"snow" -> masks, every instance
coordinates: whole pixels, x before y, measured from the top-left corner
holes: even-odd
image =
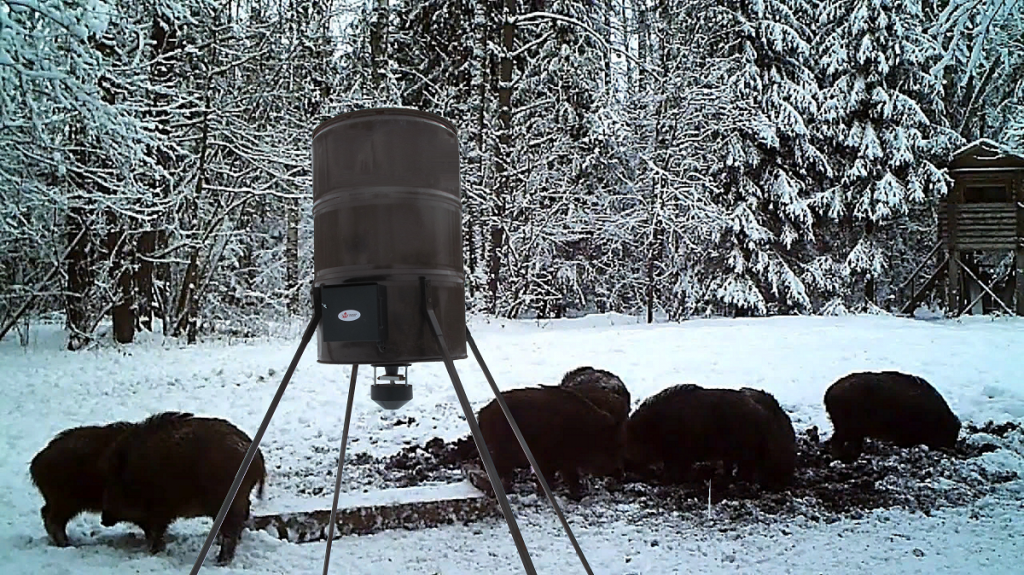
[[[474,317],[469,324],[500,389],[558,382],[564,373],[583,364],[615,373],[628,385],[634,405],[669,385],[691,382],[714,387],[756,387],[770,391],[790,413],[797,430],[816,424],[826,436],[831,430],[821,399],[826,386],[850,371],[893,369],[919,374],[934,385],[964,422],[1024,420],[1024,318],[903,319],[882,315],[699,320],[648,325],[637,318],[608,314],[556,321],[503,321]],[[67,525],[73,547],[62,549],[49,545],[39,515],[41,500],[28,475],[28,461],[60,430],[77,425],[141,418],[155,411],[178,409],[227,418],[253,436],[298,344],[303,325],[294,325],[284,337],[232,344],[216,341],[188,347],[155,335],[130,346],[64,352],[64,334],[54,326],[37,326],[28,348],[19,347],[16,334],[0,343],[0,451],[0,564],[5,574],[179,574],[189,571],[212,522],[208,519],[181,520],[169,528],[167,552],[150,556],[138,529],[125,525],[103,529],[96,514],[84,514]],[[566,515],[595,573],[635,574],[698,573],[1014,573],[1024,552],[1024,481],[1018,478],[973,504],[923,515],[891,508],[832,522],[802,518],[734,523],[715,512],[686,514],[562,501]],[[339,538],[333,545],[331,573],[522,573],[522,567],[504,521],[491,519],[471,524]],[[338,451],[350,368],[316,363],[315,343],[307,348],[262,443],[269,470],[266,505],[308,505],[294,500],[296,484],[309,480],[309,462]],[[416,364],[408,370],[415,398],[398,412],[384,412],[369,400],[372,367],[360,368],[348,454],[392,455],[406,444],[463,437],[469,432],[443,364]],[[292,544],[262,532],[245,532],[234,562],[225,568],[214,567],[215,545],[202,571],[251,575],[321,571],[324,543]],[[513,508],[539,573],[581,572],[578,560],[551,510],[533,496],[512,499]],[[471,358],[455,363],[475,410],[488,401],[491,393],[475,361]],[[1024,471],[1024,445],[980,457],[992,468]],[[344,482],[346,503],[361,497],[361,485]],[[318,483],[333,487],[334,466]],[[396,492],[366,496],[368,501],[398,496]],[[468,492],[467,486],[456,484],[449,495]]]
[[[979,158],[985,160],[999,160],[1008,157],[1014,157],[1014,154],[1008,151],[1004,145],[987,138],[980,138],[963,146],[951,154],[952,157],[957,157],[977,147],[987,150],[999,152],[999,156]]]

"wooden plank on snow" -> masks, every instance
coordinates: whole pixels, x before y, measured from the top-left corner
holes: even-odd
[[[335,530],[335,537],[357,534],[362,535],[393,529],[420,529],[455,523],[467,523],[490,517],[501,516],[496,502],[467,481],[451,484],[388,489],[370,492],[344,493],[340,495]],[[248,526],[252,530],[264,530],[282,539],[297,543],[327,540],[333,496],[318,498],[286,497],[263,501],[254,501]]]

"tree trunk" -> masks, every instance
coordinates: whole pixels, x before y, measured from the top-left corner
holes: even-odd
[[[656,284],[655,269],[657,265],[664,257],[664,232],[662,223],[658,218],[659,214],[652,214],[653,218],[652,224],[653,228],[651,245],[648,246],[648,259],[646,263],[646,276],[647,287],[646,291],[647,305],[647,324],[653,323],[653,312],[656,300]]]
[[[649,77],[645,67],[651,64],[653,59],[651,53],[651,45],[649,13],[647,7],[642,3],[635,3],[633,14],[637,22],[637,58],[640,65],[637,66],[637,86],[642,90],[648,85]]]
[[[168,334],[170,326],[168,325],[170,308],[172,279],[170,263],[166,260],[152,263],[154,275],[153,298],[156,303],[154,307],[154,315],[161,320],[161,333]],[[167,230],[158,230],[155,235],[155,252],[160,253],[168,248],[170,239]]]
[[[157,231],[153,230],[146,230],[140,233],[136,246],[137,264],[134,275],[136,315],[139,330],[152,331],[154,278],[154,264],[152,257],[156,250]]]
[[[612,32],[612,20],[611,16],[613,11],[611,8],[606,8],[603,12],[604,16],[603,23],[604,25],[603,38],[606,44],[609,48],[609,52],[605,55],[604,68],[604,72],[605,76],[604,81],[605,85],[613,85],[612,66],[612,58],[613,54],[610,49],[613,45],[614,40]]]
[[[472,81],[476,83],[476,92],[478,100],[476,113],[475,154],[476,173],[473,182],[478,190],[484,190],[486,185],[485,169],[486,155],[484,151],[486,145],[485,141],[488,86],[491,59],[488,53],[489,27],[485,25],[478,29],[477,46],[483,58]],[[480,243],[479,234],[481,234],[480,209],[477,196],[466,198],[465,248],[470,279],[466,282],[469,296],[474,298],[476,291],[476,282],[474,278],[479,269]],[[488,3],[477,2],[475,6],[475,20],[486,23],[491,21]]]
[[[180,337],[184,331],[189,344],[195,343],[196,339],[198,321],[196,316],[198,308],[197,300],[198,296],[197,289],[199,281],[198,272],[198,261],[200,246],[191,246],[189,260],[179,293],[177,310],[179,314],[174,328],[173,337]],[[207,78],[198,154],[198,164],[196,174],[196,181],[192,201],[187,203],[193,212],[188,219],[194,222],[198,220],[197,207],[204,190],[205,181],[207,177],[207,166],[209,147],[209,143],[211,88],[209,78]]]
[[[374,86],[379,88],[383,84],[387,55],[387,32],[389,16],[389,0],[376,0],[371,24],[370,37],[371,72]]]
[[[85,215],[82,208],[71,208],[67,221],[65,234],[67,243],[72,246],[66,261],[67,268],[67,293],[64,298],[66,317],[66,326],[70,332],[67,349],[73,351],[80,349],[86,342],[85,334],[89,323],[89,306],[88,295],[93,282],[90,257],[92,239],[85,223]],[[83,231],[85,236],[75,243],[75,238]]]
[[[503,52],[500,61],[498,94],[499,94],[499,115],[500,129],[497,151],[495,155],[496,189],[497,193],[492,206],[492,217],[490,235],[490,252],[488,276],[488,287],[491,300],[491,314],[497,314],[499,301],[498,290],[502,266],[501,257],[505,236],[506,199],[511,196],[511,177],[508,173],[509,150],[511,139],[512,112],[511,107],[512,56],[515,44],[515,25],[512,20],[516,12],[516,0],[505,0],[504,20],[502,27]]]
[[[193,248],[191,252],[184,276],[177,307],[179,314],[172,336],[179,337],[184,333],[189,344],[196,343],[197,322],[195,316],[196,308],[196,289],[198,285],[198,248]]]
[[[295,289],[299,283],[299,252],[298,245],[299,211],[298,200],[288,200],[289,203],[294,203],[294,205],[286,205],[287,219],[286,243],[285,248],[286,269],[285,288],[288,295],[287,308],[290,313],[298,313],[300,308],[299,299],[300,290]]]
[[[649,257],[647,264],[647,291],[646,296],[647,302],[647,323],[649,324],[653,323],[654,291],[654,257]]]
[[[874,305],[876,302],[876,282],[877,278],[874,277],[873,272],[868,272],[865,277],[864,290],[864,295],[866,303]],[[864,223],[864,237],[867,238],[871,237],[874,231],[875,223],[869,219]]]
[[[111,310],[111,315],[114,337],[117,342],[123,344],[131,343],[134,339],[135,327],[135,321],[133,301],[131,254],[126,241],[122,241],[126,234],[122,231],[107,231],[106,245],[109,262],[110,281],[114,291],[116,300]],[[117,224],[115,215],[108,214],[107,221],[116,228]]]
[[[165,229],[144,230],[139,238],[137,249],[140,261],[135,277],[137,304],[137,316],[141,329],[152,330],[154,315],[160,319],[162,333],[167,334],[174,328],[168,324],[172,298],[172,286],[171,265],[165,261],[158,263],[154,260],[155,254],[163,252],[170,245],[170,237]],[[171,97],[158,88],[172,84],[179,57],[176,53],[182,46],[176,26],[163,20],[158,12],[153,17],[149,33],[152,50],[150,71],[151,83],[154,87],[150,94],[153,110],[149,114],[159,134],[166,137],[171,135],[169,104]],[[158,164],[165,172],[170,173],[175,167],[175,159],[169,148],[156,147],[150,151]],[[173,189],[169,180],[157,180],[153,182],[155,190],[161,190],[166,198],[172,195]]]

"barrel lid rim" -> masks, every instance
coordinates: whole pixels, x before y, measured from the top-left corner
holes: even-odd
[[[369,108],[351,111],[338,114],[321,122],[312,132],[313,139],[322,131],[334,125],[345,121],[364,117],[393,115],[400,116],[410,116],[435,122],[449,129],[453,134],[457,134],[457,129],[454,123],[443,116],[415,108],[393,107],[382,107],[378,108]]]

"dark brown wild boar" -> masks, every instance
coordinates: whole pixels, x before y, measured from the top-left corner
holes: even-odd
[[[632,469],[639,470],[662,463],[666,478],[673,481],[682,480],[694,464],[700,462],[722,462],[728,474],[735,468],[739,477],[748,481],[755,481],[758,456],[764,431],[768,426],[768,416],[758,403],[739,390],[704,388],[695,384],[681,384],[667,388],[648,398],[636,409],[627,421],[627,462]]]
[[[573,499],[580,499],[583,494],[579,478],[580,471],[610,476],[621,471],[625,445],[624,426],[575,392],[556,386],[540,386],[503,392],[502,396],[539,466],[538,471],[550,485],[555,472],[559,472]],[[529,462],[496,400],[492,400],[478,412],[480,428],[497,470],[506,488],[515,468],[529,467]]]
[[[924,445],[934,449],[954,447],[959,435],[961,423],[940,394],[924,378],[894,371],[851,373],[839,379],[829,387],[824,396],[824,403],[835,430],[830,443],[833,457],[845,462],[856,461],[863,449],[863,438],[870,438],[890,442],[900,447]]]
[[[739,390],[755,401],[766,412],[768,427],[764,431],[757,463],[757,471],[760,485],[773,489],[779,489],[791,484],[795,474],[797,454],[796,449],[796,435],[790,418],[773,395],[762,390],[750,388],[742,388]]]
[[[103,498],[102,524],[109,527],[120,521],[130,521],[143,526],[152,553],[165,549],[164,535],[168,526],[176,519],[206,516],[215,519],[252,441],[246,434],[224,419],[191,416],[183,418],[175,414],[158,414],[146,420],[120,438],[109,455],[108,475]],[[262,497],[266,474],[263,454],[257,450],[220,529],[221,545],[217,563],[223,565],[231,562],[250,509],[250,491],[259,483],[258,497]]]
[[[568,372],[563,376],[560,386],[576,392],[582,395],[597,407],[608,413],[618,422],[624,421],[628,418],[631,404],[630,393],[620,378],[611,372],[589,366],[582,366]]]
[[[55,545],[63,547],[69,544],[66,529],[68,521],[83,512],[101,513],[106,472],[104,464],[106,454],[120,437],[137,424],[129,422],[117,422],[101,426],[93,425],[67,429],[57,434],[30,462],[30,472],[33,482],[43,496],[45,502],[40,511],[47,534]]]

